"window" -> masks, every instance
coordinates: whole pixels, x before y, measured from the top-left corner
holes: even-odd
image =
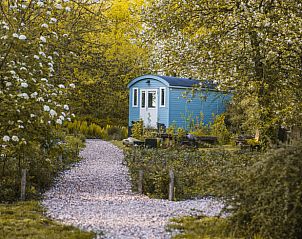
[[[141,107],[144,108],[146,107],[146,93],[147,92],[143,91],[141,93]]]
[[[166,99],[165,100],[166,94],[166,88],[160,88],[160,107],[165,107],[165,103]]]
[[[133,88],[133,102],[132,106],[135,107],[139,106],[138,105],[138,88]]]
[[[156,91],[148,91],[148,108],[156,108]]]

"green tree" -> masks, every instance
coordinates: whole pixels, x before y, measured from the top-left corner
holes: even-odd
[[[175,0],[170,1],[166,0],[161,1],[155,0],[146,7],[146,20],[153,36],[161,43],[161,49],[155,48],[154,52],[162,58],[159,69],[170,73],[173,68],[178,72],[184,72],[188,75],[196,76],[202,79],[212,79],[218,81],[222,89],[233,88],[237,100],[244,101],[247,97],[254,100],[253,107],[257,105],[254,112],[250,112],[254,118],[259,118],[258,124],[263,134],[269,135],[272,129],[280,125],[288,127],[301,123],[301,104],[302,85],[301,80],[302,50],[301,45],[302,5],[297,1],[288,0],[282,1],[273,0],[269,1],[258,0],[254,1],[224,0],[215,1],[205,0],[198,0],[180,2]],[[174,42],[182,43],[185,49],[174,48]],[[167,55],[162,55],[163,50],[171,53]]]

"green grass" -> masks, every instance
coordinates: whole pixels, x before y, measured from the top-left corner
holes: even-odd
[[[30,201],[26,202],[22,202],[11,204],[0,204],[0,239],[59,239],[91,239],[95,237],[95,234],[91,232],[85,232],[70,226],[63,225],[59,223],[53,221],[43,216],[43,209],[37,201]]]
[[[169,230],[177,230],[181,232],[172,238],[175,239],[243,239],[246,237],[237,235],[229,231],[234,231],[229,229],[231,228],[229,221],[225,218],[211,217],[200,216],[194,217],[183,217],[170,220],[172,223],[168,226]],[[256,235],[251,239],[264,239],[264,238]]]

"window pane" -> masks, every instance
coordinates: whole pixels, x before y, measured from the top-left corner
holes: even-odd
[[[133,103],[134,106],[137,106],[138,104],[138,90],[136,89],[134,89]]]
[[[150,92],[148,92],[148,108],[155,108],[156,106],[156,92],[152,91]]]
[[[165,89],[161,89],[161,106],[164,106],[165,104]]]
[[[142,99],[141,97],[142,106],[140,107],[145,108],[145,94],[146,96],[145,91],[142,91],[142,97],[141,95]]]

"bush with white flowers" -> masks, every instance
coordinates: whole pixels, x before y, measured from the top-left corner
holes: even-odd
[[[12,174],[18,174],[21,168],[29,169],[29,175],[36,178],[32,185],[39,187],[37,172],[32,171],[35,168],[40,171],[40,177],[44,177],[55,164],[56,159],[60,152],[58,145],[64,138],[62,131],[62,125],[66,118],[72,118],[67,102],[67,92],[76,86],[71,82],[66,82],[57,70],[58,56],[65,56],[60,47],[60,39],[57,35],[62,35],[59,24],[67,19],[72,7],[68,1],[35,0],[27,1],[11,0],[2,0],[0,4],[0,107],[0,163],[1,167],[0,180],[0,188],[11,188],[17,194],[20,182],[13,179],[20,177]],[[0,201],[5,200],[9,196],[5,196],[0,193]],[[46,157],[52,160],[46,162]],[[45,167],[45,175],[42,173]]]

